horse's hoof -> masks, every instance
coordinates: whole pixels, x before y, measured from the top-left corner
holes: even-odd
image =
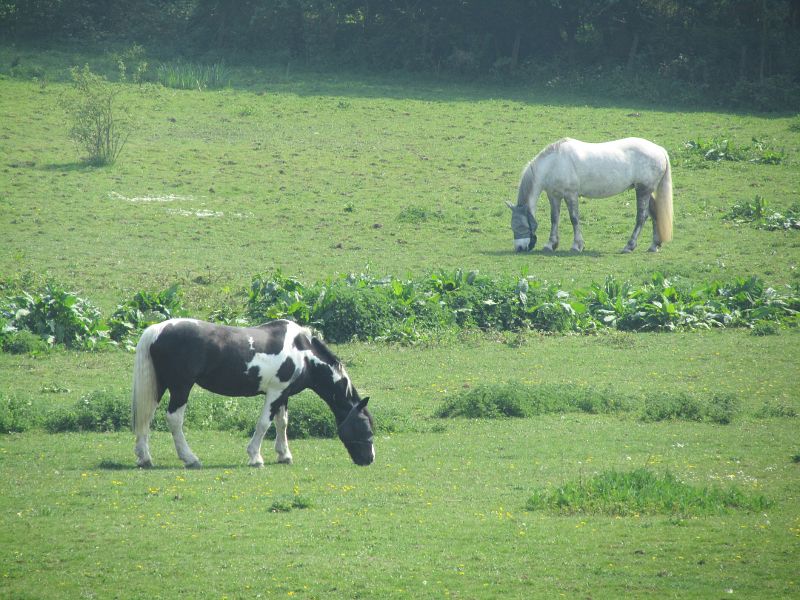
[[[571,247],[571,251],[577,253],[579,253],[583,251],[584,247],[583,245],[579,245],[579,246],[574,245]]]
[[[657,252],[660,250],[660,246],[654,245],[652,245],[648,248],[648,252]]]
[[[544,245],[546,246],[543,246],[542,251],[544,253],[551,254],[554,252],[554,248],[548,245]]]
[[[249,466],[253,468],[263,468],[264,464],[263,461],[261,462],[249,463]]]
[[[153,464],[151,460],[145,460],[147,461],[139,462],[137,466],[140,468],[145,469],[153,468]]]
[[[187,469],[201,469],[202,465],[200,461],[198,460],[197,460],[193,462],[185,465],[186,470]]]
[[[280,457],[276,460],[278,464],[285,464],[289,465],[293,464],[293,460],[292,457]]]
[[[630,253],[633,251],[633,250],[634,249],[627,246],[621,250],[621,253],[625,254]]]

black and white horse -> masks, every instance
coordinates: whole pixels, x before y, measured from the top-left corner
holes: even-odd
[[[264,394],[266,399],[253,436],[247,447],[250,466],[262,466],[261,444],[271,421],[276,425],[275,449],[280,463],[293,462],[286,435],[288,420],[287,404],[289,397],[307,388],[311,389],[327,403],[334,415],[340,439],[357,465],[370,465],[374,459],[372,418],[366,407],[369,398],[360,399],[339,359],[311,332],[291,321],[278,320],[253,328],[228,327],[190,319],[172,319],[149,327],[144,331],[137,346],[134,371],[132,408],[138,466],[152,467],[148,441],[151,420],[165,391],[169,389],[170,397],[166,418],[179,457],[187,468],[197,468],[202,465],[187,443],[183,431],[184,414],[190,391],[195,383],[212,392],[227,396],[252,396]]]

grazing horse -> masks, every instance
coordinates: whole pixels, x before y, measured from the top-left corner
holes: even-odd
[[[640,233],[649,213],[653,221],[653,239],[649,252],[657,251],[663,243],[672,240],[672,186],[670,160],[665,149],[649,141],[638,138],[628,138],[602,143],[587,143],[565,137],[547,147],[525,166],[521,179],[516,206],[506,202],[512,213],[512,223],[515,251],[532,250],[536,243],[537,222],[535,218],[537,201],[542,191],[546,191],[551,207],[551,225],[550,238],[542,250],[553,252],[559,245],[558,225],[562,198],[566,202],[574,232],[573,251],[583,251],[584,242],[580,227],[578,204],[578,197],[603,198],[615,195],[629,189],[635,189],[637,202],[636,223],[632,234],[622,252],[626,253],[635,250]]]
[[[137,345],[133,380],[132,421],[136,439],[135,450],[139,467],[152,467],[152,461],[148,446],[150,423],[161,398],[167,389],[171,393],[166,418],[179,457],[187,468],[199,468],[201,464],[186,442],[183,431],[184,414],[190,391],[195,383],[212,392],[227,396],[246,396],[265,395],[265,402],[254,433],[247,447],[250,466],[262,467],[261,443],[271,421],[276,425],[275,449],[280,463],[292,463],[286,433],[288,418],[287,404],[289,397],[309,387],[325,401],[333,413],[338,429],[338,434],[356,465],[370,465],[374,459],[372,418],[366,408],[368,397],[361,400],[339,359],[310,331],[288,320],[277,320],[257,327],[243,328],[225,326],[189,319],[172,319],[147,327]]]

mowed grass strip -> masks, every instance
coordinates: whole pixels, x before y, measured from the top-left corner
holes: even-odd
[[[772,507],[772,502],[760,494],[747,494],[735,486],[727,487],[691,485],[680,481],[669,470],[660,475],[649,469],[640,468],[625,472],[612,469],[596,474],[588,479],[569,482],[554,489],[539,489],[534,491],[526,505],[527,510],[532,511],[545,509],[570,514],[581,513],[625,516],[645,514],[690,515],[723,513],[733,509],[760,511]]]

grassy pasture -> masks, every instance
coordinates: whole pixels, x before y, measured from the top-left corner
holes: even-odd
[[[225,432],[188,431],[186,435],[206,467],[198,472],[182,470],[168,434],[153,434],[154,471],[135,470],[130,434],[0,435],[0,596],[14,598],[77,597],[422,597],[795,597],[800,529],[797,418],[757,418],[766,402],[800,408],[797,380],[800,346],[796,329],[761,337],[743,331],[567,336],[462,334],[438,343],[411,347],[358,343],[337,346],[360,392],[371,395],[377,420],[400,417],[396,432],[379,431],[376,464],[366,469],[351,466],[338,440],[290,440],[296,465],[246,469],[244,437]],[[200,317],[224,303],[238,305],[253,274],[278,267],[309,282],[349,270],[402,276],[440,269],[478,269],[486,275],[529,273],[572,289],[612,275],[640,283],[655,271],[702,281],[756,274],[771,285],[797,284],[798,232],[770,232],[722,221],[733,204],[761,194],[778,211],[798,201],[800,137],[791,118],[614,106],[503,88],[282,75],[237,71],[233,89],[199,92],[127,86],[122,96],[138,123],[116,166],[99,169],[84,166],[69,141],[57,101],[65,86],[0,78],[0,276],[26,280],[56,279],[98,304],[106,314],[135,291],[181,284],[188,307]],[[565,135],[593,141],[633,135],[652,139],[671,151],[675,189],[675,240],[657,254],[647,254],[648,230],[634,255],[619,255],[633,227],[633,194],[582,203],[586,252],[513,255],[505,199],[513,200],[522,166],[546,144]],[[645,398],[662,390],[735,394],[743,403],[733,423],[641,422],[631,415],[562,415],[491,421],[442,420],[431,417],[447,395],[484,381],[587,386]],[[668,470],[688,485],[736,487],[772,500],[765,512],[615,516],[524,510],[531,494],[612,469]],[[121,349],[82,353],[58,349],[40,356],[0,355],[0,393],[47,405],[68,404],[97,389],[128,397],[132,356]],[[728,136],[745,145],[754,137],[786,152],[785,164],[714,163],[701,168],[683,163],[684,140]],[[546,237],[550,215],[545,201],[537,214]],[[569,248],[570,226],[562,219],[562,244]]]

